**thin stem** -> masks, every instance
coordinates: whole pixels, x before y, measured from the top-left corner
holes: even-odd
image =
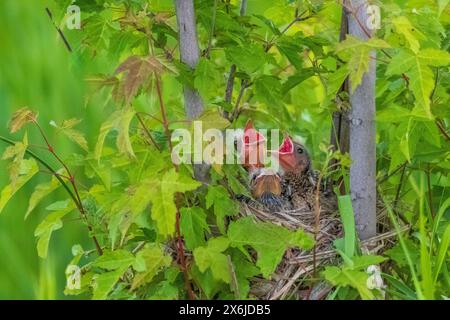
[[[299,16],[294,18],[280,33],[281,34],[271,40],[267,45],[265,49],[266,52],[268,52],[274,45],[277,39],[278,39],[283,35],[294,25],[298,22],[306,21],[307,20],[313,17],[312,15],[304,17],[302,16],[307,12],[305,11]]]
[[[26,154],[27,154],[36,160],[42,165],[48,169],[57,179],[61,184],[72,199],[77,205],[77,199],[70,188],[69,187],[64,180],[48,163],[32,151],[27,148],[26,150]],[[0,135],[0,140],[4,142],[13,146],[15,145],[15,142],[5,137],[1,136]]]
[[[53,19],[53,16],[49,8],[45,8],[46,11],[54,27],[57,31],[64,43],[67,49],[70,53],[73,51],[70,44],[62,31],[56,24]]]
[[[155,75],[156,79],[156,85],[157,93],[160,105],[160,109],[162,118],[162,122],[166,136],[167,137],[170,151],[171,153],[173,149],[173,147],[171,139],[171,134],[170,132],[168,119],[166,114],[166,110],[164,104],[163,98],[162,96],[161,81],[160,77],[157,75]]]
[[[151,118],[156,121],[160,123],[161,124],[163,124],[163,121],[152,115],[148,113],[144,112],[137,112],[138,115],[144,115]]]
[[[92,233],[93,229],[91,225],[90,225],[88,221],[86,212],[81,200],[81,198],[76,182],[75,177],[64,161],[57,154],[47,138],[45,133],[42,128],[36,120],[32,121],[35,124],[44,140],[48,148],[48,150],[53,156],[64,168],[68,175],[70,183],[73,189],[76,200],[76,204],[79,211],[82,217],[85,221],[87,225],[89,232]],[[95,235],[91,235],[94,242],[99,255],[103,255],[103,251]]]
[[[444,124],[443,124],[442,120],[438,119],[437,118],[435,122],[440,132],[444,138],[448,141],[450,141],[450,136],[446,131],[444,128]]]
[[[158,151],[161,151],[161,149],[156,142],[146,126],[143,120],[139,114],[140,113],[136,113],[136,116],[142,127],[144,131],[154,146]]]

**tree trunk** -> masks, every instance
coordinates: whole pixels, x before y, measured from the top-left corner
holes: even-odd
[[[376,133],[375,122],[375,93],[376,71],[376,60],[371,58],[369,70],[363,77],[361,85],[350,96],[350,100],[351,108],[349,113],[350,129],[350,155],[352,162],[350,169],[350,191],[356,222],[357,230],[361,239],[366,239],[376,235],[376,152],[375,137]],[[369,39],[371,31],[366,28],[368,2],[365,0],[352,0],[347,2],[351,11],[349,18],[349,34],[365,40]],[[372,56],[375,57],[375,52],[371,52]]]
[[[193,0],[175,0],[177,20],[179,32],[179,41],[181,57],[181,61],[193,69],[197,66],[200,57],[196,26],[195,13]],[[203,103],[198,91],[186,86],[184,88],[185,110],[188,119],[196,119],[203,111]]]

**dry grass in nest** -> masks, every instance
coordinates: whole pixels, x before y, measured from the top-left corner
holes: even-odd
[[[316,248],[308,251],[296,249],[291,249],[286,252],[283,259],[270,279],[254,278],[252,282],[250,295],[256,298],[264,300],[287,299],[319,299],[324,298],[331,288],[323,282],[319,283],[312,291],[302,287],[304,280],[317,278],[316,272],[325,266],[339,264],[339,258],[333,244],[334,240],[343,237],[343,226],[340,218],[339,211],[320,212],[319,227],[316,236]],[[243,202],[239,213],[243,216],[251,216],[260,221],[273,223],[294,230],[301,229],[315,235],[316,223],[314,211],[302,212],[294,210],[282,212],[267,212]],[[379,235],[375,237],[361,242],[361,248],[365,253],[380,254],[393,245],[396,239],[396,234],[390,226],[384,206],[380,202],[377,209],[377,214]],[[408,230],[409,226],[403,225],[402,231]]]

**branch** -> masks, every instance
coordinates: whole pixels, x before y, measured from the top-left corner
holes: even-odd
[[[449,135],[444,128],[444,125],[441,119],[436,119],[436,121],[435,122],[440,132],[447,141],[450,141],[450,137]]]
[[[56,24],[53,19],[53,16],[49,8],[46,7],[45,9],[54,27],[57,31],[64,43],[67,49],[70,53],[73,51],[70,44],[62,31]]]
[[[158,145],[149,131],[139,113],[136,113],[136,116],[142,127],[144,131],[154,146],[158,151],[161,151],[161,149]]]

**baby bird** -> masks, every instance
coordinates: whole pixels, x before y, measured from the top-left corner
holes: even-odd
[[[317,183],[317,176],[311,167],[311,161],[308,153],[306,149],[302,144],[293,141],[290,137],[286,137],[283,143],[278,150],[278,157],[279,163],[282,169],[282,197],[291,202],[293,209],[304,211],[309,211],[313,210],[315,201],[315,191]]]
[[[271,211],[277,211],[282,208],[281,193],[282,190],[281,185],[281,178],[278,173],[269,168],[255,168],[249,172],[250,180],[250,184],[252,196],[267,208]]]
[[[280,210],[282,203],[280,198],[282,189],[281,186],[281,178],[279,174],[272,169],[264,167],[265,158],[267,153],[265,137],[253,127],[252,121],[249,121],[246,126],[241,141],[240,151],[242,163],[245,169],[248,171],[252,196],[267,209],[274,211]]]

